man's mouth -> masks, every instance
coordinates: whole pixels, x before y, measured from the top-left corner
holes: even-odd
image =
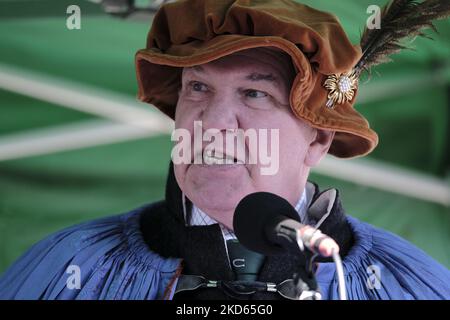
[[[203,163],[207,165],[229,165],[244,164],[245,162],[240,159],[239,159],[232,155],[225,153],[220,152],[222,151],[209,149],[210,150],[205,150],[203,153]]]
[[[220,149],[210,148],[212,147],[207,147],[202,150],[201,154],[198,154],[198,159],[202,159],[202,165],[245,165],[245,155],[241,155],[237,154],[237,155],[232,154]]]

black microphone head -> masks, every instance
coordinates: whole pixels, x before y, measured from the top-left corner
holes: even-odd
[[[300,220],[297,211],[288,201],[281,197],[268,192],[257,192],[248,195],[242,199],[236,207],[233,219],[233,225],[235,234],[240,242],[249,249],[267,255],[273,255],[283,253],[284,248],[270,240],[267,235],[267,230],[274,226],[280,221],[280,216],[298,221]]]

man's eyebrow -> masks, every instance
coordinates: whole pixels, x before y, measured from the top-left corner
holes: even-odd
[[[276,82],[277,80],[277,78],[272,74],[271,73],[267,74],[255,73],[251,73],[245,77],[246,80],[257,81],[265,81]]]
[[[278,78],[271,73],[264,74],[262,73],[254,72],[252,73],[247,75],[244,79],[252,81],[267,81],[272,83],[277,82],[278,82]],[[198,65],[196,66],[189,67],[186,69],[190,69],[195,72],[199,72],[201,73],[205,72],[204,68],[202,66]]]
[[[204,72],[204,68],[202,66],[198,65],[197,66],[193,66],[189,68],[191,69],[198,72]]]

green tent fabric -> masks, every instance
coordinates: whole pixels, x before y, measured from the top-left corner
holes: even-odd
[[[170,158],[171,145],[170,136],[163,135],[154,137],[46,155],[0,162],[0,273],[32,244],[47,235],[70,225],[99,217],[120,213],[163,197],[166,172]],[[86,1],[39,1],[40,6],[31,1],[11,2],[0,2],[0,63],[41,74],[123,94],[132,98],[136,93],[136,83],[134,71],[134,53],[143,46],[151,21],[132,21],[119,19],[103,14],[99,7]],[[450,21],[438,22],[439,35],[431,34],[435,40],[417,39],[411,44],[417,50],[394,56],[394,62],[375,69],[370,81],[362,84],[357,109],[366,116],[380,137],[380,144],[370,157],[449,180],[450,68]],[[444,206],[371,188],[313,173],[310,178],[323,188],[335,187],[340,190],[348,214],[396,233],[414,243],[443,264],[450,268],[450,208]],[[97,117],[0,89],[0,139],[10,134],[57,125],[82,123]],[[383,5],[384,1],[360,0],[330,1],[329,0],[303,2],[324,10],[333,11],[341,20],[352,41],[356,43],[367,17],[366,8],[371,4]],[[65,25],[66,9],[69,4],[79,4],[82,15],[82,30],[68,30]]]

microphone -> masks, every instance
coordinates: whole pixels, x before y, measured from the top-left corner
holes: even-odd
[[[298,213],[292,205],[285,199],[269,192],[256,192],[248,195],[242,199],[236,207],[233,219],[234,232],[241,243],[251,250],[267,255],[271,255],[280,254],[286,248],[294,245],[299,247],[303,251],[305,247],[310,251],[318,254],[324,257],[329,257],[339,252],[339,247],[333,239],[312,226],[301,224]]]

